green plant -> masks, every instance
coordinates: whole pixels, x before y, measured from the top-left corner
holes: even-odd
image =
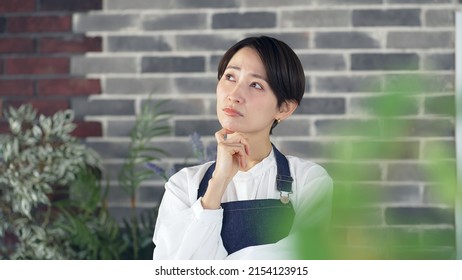
[[[131,252],[127,252],[126,258],[138,259],[140,256],[140,252],[152,247],[152,237],[156,214],[156,211],[149,211],[141,214],[141,224],[138,218],[136,199],[136,193],[142,182],[152,177],[152,172],[145,167],[146,164],[159,159],[159,155],[166,155],[163,150],[152,146],[151,142],[153,138],[168,134],[170,133],[170,127],[167,122],[171,112],[160,109],[165,105],[165,102],[159,102],[153,105],[152,102],[146,102],[143,106],[141,112],[137,117],[133,128],[130,135],[131,139],[129,150],[129,154],[118,176],[120,187],[126,191],[130,198],[131,214],[130,221],[124,221],[125,229],[128,234],[124,234],[124,238],[130,245]],[[152,251],[149,255],[152,257]]]
[[[98,156],[86,147],[78,142],[71,134],[75,126],[73,122],[73,115],[71,111],[58,112],[52,116],[48,117],[41,115],[37,118],[37,112],[29,104],[21,106],[17,109],[9,108],[5,115],[9,123],[10,133],[2,136],[0,140],[1,148],[0,177],[0,258],[25,259],[64,259],[73,257],[73,252],[65,233],[62,229],[52,226],[57,214],[53,206],[50,197],[58,186],[65,186],[76,179],[76,174],[85,166],[99,166]]]
[[[77,175],[77,180],[71,183],[69,189],[69,199],[63,200],[58,202],[58,206],[61,214],[54,225],[64,231],[71,246],[74,252],[74,259],[120,259],[129,245],[121,238],[121,232],[118,224],[110,215],[106,206],[106,201],[109,188],[101,186],[101,177],[96,170],[88,168],[82,168]]]
[[[366,121],[362,122],[341,123],[331,129],[342,136],[326,153],[330,161],[325,167],[334,180],[333,215],[332,227],[327,235],[324,230],[315,227],[305,229],[297,243],[299,257],[305,259],[429,259],[452,258],[450,248],[453,237],[443,232],[429,233],[422,227],[406,228],[394,225],[382,224],[378,217],[369,214],[391,195],[387,185],[380,187],[370,183],[376,171],[375,167],[377,162],[385,163],[405,158],[410,149],[409,144],[405,139],[414,138],[415,119],[409,118],[420,98],[425,98],[423,89],[429,86],[427,82],[417,78],[398,79],[388,85],[382,94],[373,98],[367,106],[368,112]],[[415,171],[425,175],[425,180],[436,186],[432,198],[446,204],[449,209],[453,207],[457,186],[454,157],[443,142],[436,142],[431,146],[427,147],[426,154],[419,156]],[[440,109],[448,118],[447,112],[452,112],[452,108],[448,107]],[[429,213],[431,219],[439,218],[437,214]],[[316,207],[323,207],[324,200]],[[415,216],[407,219],[419,218]]]

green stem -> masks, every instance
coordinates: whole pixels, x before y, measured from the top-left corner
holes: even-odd
[[[131,227],[131,231],[133,243],[133,257],[136,261],[139,257],[138,234],[137,229],[138,225],[138,221],[136,211],[136,199],[134,194],[132,194],[131,199],[131,223],[132,223]]]

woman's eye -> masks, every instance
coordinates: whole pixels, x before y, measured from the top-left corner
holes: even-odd
[[[257,89],[262,90],[263,88],[260,84],[256,83],[252,83],[251,86]]]
[[[235,80],[233,76],[230,74],[226,74],[225,77],[226,80],[234,81]]]

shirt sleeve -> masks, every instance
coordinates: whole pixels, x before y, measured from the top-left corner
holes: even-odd
[[[195,181],[189,170],[184,169],[172,177],[165,185],[165,192],[160,205],[155,229],[153,237],[153,241],[156,246],[154,250],[153,259],[223,259],[228,255],[223,245],[220,234],[222,225],[223,213],[223,209],[211,210],[203,209],[201,202],[201,198],[197,199],[197,187],[199,183]]]

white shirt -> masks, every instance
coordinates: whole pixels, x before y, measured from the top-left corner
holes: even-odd
[[[201,202],[197,197],[197,192],[201,181],[211,162],[192,167],[184,168],[174,175],[170,179],[165,185],[165,192],[160,205],[153,240],[155,246],[153,259],[294,259],[293,239],[298,225],[313,225],[329,217],[331,208],[330,200],[333,188],[332,180],[325,169],[313,162],[290,156],[286,156],[288,160],[291,175],[294,180],[290,197],[295,213],[294,223],[289,236],[275,243],[248,247],[229,255],[225,249],[220,235],[221,231],[223,215],[223,209],[211,210],[203,208]],[[280,199],[280,194],[276,187],[277,166],[273,150],[269,156],[246,172],[238,171],[224,193],[222,202],[259,199]],[[320,208],[319,201],[327,201]]]

